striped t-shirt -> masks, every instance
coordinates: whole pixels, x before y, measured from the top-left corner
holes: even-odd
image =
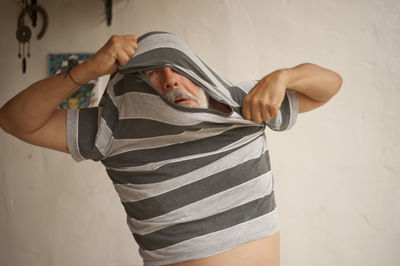
[[[127,213],[127,223],[137,243],[145,265],[161,265],[202,258],[230,250],[244,243],[270,236],[279,230],[273,191],[273,179],[264,129],[267,124],[271,129],[280,131],[288,129],[294,124],[298,112],[296,92],[288,90],[277,117],[266,123],[258,124],[241,117],[241,107],[244,96],[257,82],[248,82],[234,85],[196,56],[184,42],[172,33],[152,32],[138,38],[138,49],[134,57],[111,78],[99,107],[67,111],[67,140],[71,155],[77,161],[85,159],[99,160],[103,163]],[[143,74],[143,70],[166,66],[188,78],[216,100],[230,107],[230,113],[207,109],[184,107],[170,102],[153,87]]]

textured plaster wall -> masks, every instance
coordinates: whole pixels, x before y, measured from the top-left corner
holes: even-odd
[[[47,76],[47,54],[51,52],[96,52],[113,33],[121,34],[134,33],[138,35],[151,30],[163,30],[173,32],[184,38],[201,57],[234,81],[258,78],[278,68],[291,67],[304,62],[312,62],[337,71],[344,79],[342,90],[326,105],[312,112],[300,115],[296,126],[288,132],[278,133],[267,131],[275,176],[277,201],[281,222],[281,247],[282,265],[396,266],[400,264],[400,182],[399,178],[400,164],[400,104],[400,1],[394,0],[344,1],[310,1],[212,0],[182,1],[175,0],[155,1],[115,0],[113,24],[109,28],[105,24],[103,0],[84,1],[50,0],[38,1],[48,11],[50,23],[48,31],[41,41],[32,40],[27,73],[23,76],[17,56],[16,25],[19,8],[15,0],[3,2],[0,11],[1,22],[0,63],[0,106],[32,82]],[[26,144],[0,131],[0,266],[87,265],[142,265],[137,248],[125,223],[125,214],[111,183],[100,164],[91,162],[75,163],[68,155]]]

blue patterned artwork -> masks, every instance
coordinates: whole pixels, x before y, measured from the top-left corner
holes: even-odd
[[[94,89],[98,83],[98,79],[96,79],[91,81],[87,84],[81,87],[73,94],[64,101],[59,107],[65,109],[76,109],[90,107],[93,105],[91,104],[97,101],[98,95],[97,96]],[[84,61],[89,58],[93,54],[87,53],[61,53],[57,54],[48,54],[49,62],[49,76],[64,72],[76,65]]]

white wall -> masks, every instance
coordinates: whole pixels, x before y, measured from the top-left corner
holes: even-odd
[[[337,71],[344,79],[342,90],[331,102],[315,111],[300,115],[297,125],[291,130],[283,133],[267,132],[275,175],[277,202],[281,219],[281,253],[283,266],[336,265],[355,266],[400,265],[400,179],[400,118],[400,74],[400,2],[396,0],[323,1],[201,0],[192,1],[174,0],[154,1],[115,0],[113,24],[108,28],[105,22],[103,0],[84,1],[50,0],[38,1],[49,13],[49,28],[43,40],[31,40],[31,53],[26,74],[22,75],[15,34],[19,8],[16,1],[9,0],[1,6],[0,79],[0,106],[32,82],[47,76],[47,54],[57,52],[95,52],[114,33],[121,34],[134,33],[138,35],[151,30],[163,30],[175,33],[184,38],[199,55],[234,81],[258,78],[278,68],[289,67],[305,62],[312,62]],[[26,144],[0,131],[0,265],[24,266],[65,265],[142,265],[137,248],[125,223],[125,213],[113,188],[101,165],[93,162],[76,163],[67,155]]]

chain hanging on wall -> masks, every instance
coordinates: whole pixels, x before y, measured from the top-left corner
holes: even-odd
[[[25,54],[29,59],[30,55],[30,39],[32,34],[30,29],[25,23],[25,16],[28,16],[31,22],[33,27],[36,27],[37,23],[37,14],[38,12],[42,19],[42,26],[40,31],[37,36],[38,40],[42,38],[45,33],[47,29],[48,23],[48,19],[47,12],[42,7],[38,5],[36,0],[31,0],[29,4],[27,0],[19,0],[19,3],[22,9],[19,15],[18,20],[16,35],[19,45],[19,50],[18,57],[22,59],[22,72],[25,73],[26,71],[26,59]],[[25,52],[27,48],[27,53]]]

